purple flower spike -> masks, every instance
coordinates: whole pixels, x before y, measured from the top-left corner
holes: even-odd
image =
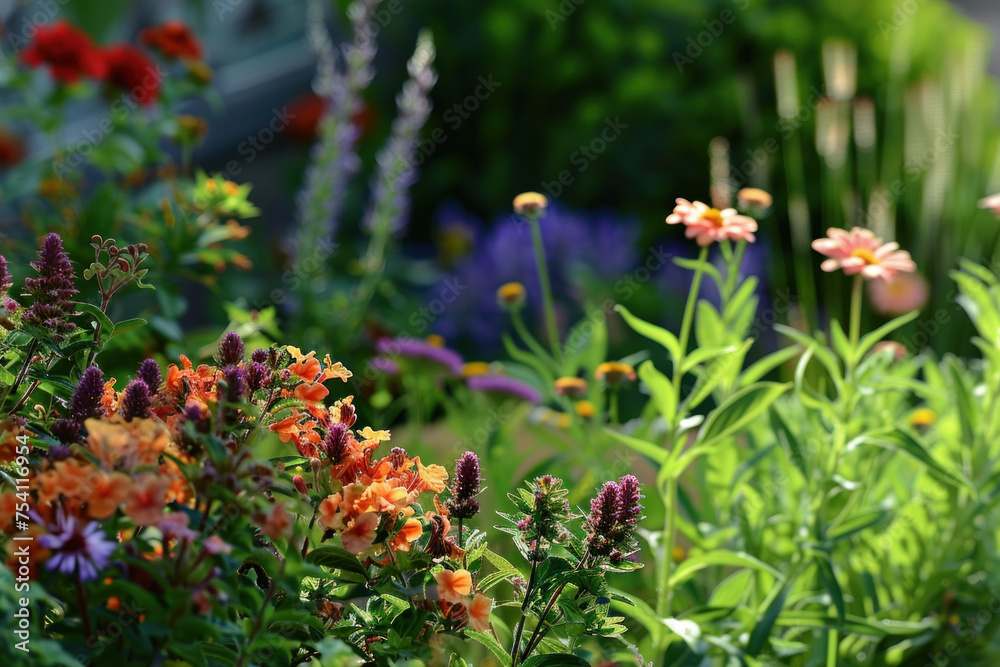
[[[81,424],[87,419],[98,416],[104,391],[104,376],[100,368],[95,365],[87,368],[82,375],[72,398],[70,414],[72,419]]]
[[[327,435],[323,442],[322,449],[330,461],[334,463],[339,463],[347,455],[348,429],[343,423],[338,423],[331,426]]]
[[[11,287],[13,283],[13,279],[8,270],[8,265],[6,259],[0,254],[0,295],[5,294]]]
[[[100,570],[105,567],[116,547],[115,543],[107,539],[99,524],[95,522],[89,522],[85,525],[76,517],[67,518],[60,514],[57,518],[55,529],[49,534],[39,537],[39,545],[54,552],[46,564],[48,569],[71,575],[75,573],[81,581],[86,581],[96,579]]]
[[[235,365],[243,361],[245,350],[245,345],[241,337],[235,332],[228,332],[223,338],[220,344],[219,351],[219,357],[220,365],[224,366]]]
[[[222,377],[227,387],[226,392],[226,400],[230,402],[238,402],[246,396],[248,389],[247,375],[244,370],[234,365],[230,365],[222,370]]]
[[[465,382],[469,390],[477,392],[501,394],[512,396],[530,403],[542,403],[542,397],[540,393],[528,384],[512,378],[500,375],[481,375],[469,377]]]
[[[447,503],[448,509],[455,518],[465,519],[474,517],[480,511],[480,505],[475,499],[481,491],[480,463],[477,455],[473,452],[467,450],[456,462],[455,474],[451,487],[451,497]]]
[[[129,383],[124,390],[122,400],[122,413],[126,420],[130,421],[137,418],[142,419],[148,418],[150,414],[149,409],[152,401],[149,388],[145,382],[139,378]]]
[[[34,297],[34,302],[25,310],[24,321],[30,325],[51,331],[54,340],[61,341],[76,325],[68,319],[76,313],[73,309],[73,298],[78,292],[74,285],[75,275],[68,257],[64,251],[61,238],[56,233],[50,233],[44,240],[42,247],[38,254],[39,259],[30,264],[39,275],[35,278],[26,278],[25,287],[28,296]]]
[[[397,339],[380,339],[376,345],[377,352],[390,358],[403,357],[422,359],[444,366],[448,371],[450,375],[457,376],[461,374],[463,362],[461,357],[455,352],[446,348],[435,346],[425,341],[405,338]]]
[[[154,359],[148,358],[141,363],[136,376],[145,383],[152,394],[158,393],[162,380],[162,376],[159,364]]]

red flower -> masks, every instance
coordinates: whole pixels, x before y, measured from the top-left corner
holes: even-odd
[[[179,20],[172,20],[160,25],[144,29],[140,34],[140,38],[143,43],[161,52],[163,56],[169,59],[183,58],[200,59],[202,54],[201,45],[189,27]]]
[[[104,58],[85,33],[62,19],[51,25],[38,27],[37,32],[31,44],[20,52],[20,60],[33,68],[45,64],[49,65],[52,75],[55,79],[69,83],[74,83],[82,76],[98,79],[102,79],[106,74],[107,68]]]
[[[24,159],[26,152],[24,144],[19,138],[6,132],[0,127],[0,169],[5,169],[16,165]]]
[[[142,51],[128,44],[117,44],[106,49],[104,55],[107,66],[107,81],[112,85],[130,94],[137,103],[148,106],[154,103],[159,93],[161,75],[153,61]]]

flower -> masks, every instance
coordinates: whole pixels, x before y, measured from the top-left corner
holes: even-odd
[[[169,59],[186,58],[198,60],[202,55],[201,45],[189,27],[179,20],[170,20],[161,25],[148,28],[141,31],[140,36],[142,43],[161,52],[163,56]]]
[[[374,542],[379,524],[379,515],[375,512],[366,512],[361,514],[349,524],[346,530],[341,533],[341,537],[344,548],[348,551],[356,555],[360,554],[369,549]]]
[[[773,198],[769,193],[761,189],[755,188],[743,188],[737,192],[737,198],[740,208],[747,209],[756,209],[761,211],[765,211],[771,207],[773,203]]]
[[[926,305],[929,295],[929,285],[923,277],[916,273],[900,273],[889,279],[870,282],[868,291],[873,307],[881,314],[892,316],[904,314],[914,310],[920,310]]]
[[[1000,193],[998,193],[979,200],[978,205],[981,208],[989,210],[999,217],[1000,217]]]
[[[464,378],[486,375],[490,372],[490,364],[486,362],[481,362],[476,361],[472,362],[466,362],[463,366],[461,376]]]
[[[843,229],[833,228],[828,229],[828,237],[813,241],[812,246],[814,250],[830,258],[821,263],[822,271],[831,272],[842,268],[847,275],[861,274],[867,280],[879,278],[890,281],[898,272],[915,272],[916,266],[908,252],[899,250],[896,242],[885,243],[870,230],[855,226],[849,232]]]
[[[392,339],[382,338],[376,345],[376,349],[379,354],[392,356],[406,357],[425,360],[444,367],[450,375],[457,376],[461,374],[463,362],[460,356],[455,352],[446,348],[439,347],[425,341],[405,338]]]
[[[152,398],[147,384],[142,379],[136,379],[129,383],[124,390],[121,402],[121,408],[122,414],[128,422],[136,418],[148,418],[150,415],[150,407]]]
[[[584,400],[576,403],[574,407],[577,415],[585,419],[590,419],[596,414],[596,410],[593,404],[589,401]]]
[[[445,569],[440,571],[435,574],[435,578],[437,582],[439,597],[442,599],[455,604],[461,604],[465,602],[465,596],[469,595],[472,589],[472,580],[470,571],[463,569],[453,571]]]
[[[613,361],[600,363],[595,372],[595,379],[599,381],[604,381],[613,386],[618,384],[624,380],[630,381],[635,381],[637,376],[634,368],[630,365],[624,363]]]
[[[474,517],[479,513],[480,505],[475,499],[481,492],[480,462],[475,452],[467,451],[456,461],[455,474],[450,488],[451,496],[445,504],[452,517],[460,519],[466,519]]]
[[[99,473],[90,477],[92,489],[87,501],[87,514],[94,519],[104,519],[112,515],[127,498],[132,484],[131,477],[119,472],[114,472],[110,474]]]
[[[110,557],[116,547],[115,543],[108,540],[97,522],[89,522],[84,525],[81,519],[74,516],[66,517],[60,513],[53,531],[39,537],[39,545],[53,552],[46,565],[47,569],[67,574],[76,574],[81,582],[96,579],[99,571],[106,566]]]
[[[516,213],[520,215],[533,216],[546,209],[548,205],[548,200],[545,195],[535,192],[525,192],[516,196],[513,201],[513,207]]]
[[[526,296],[526,291],[524,285],[518,282],[508,282],[499,287],[496,294],[498,303],[503,307],[511,309],[518,308],[524,304]]]
[[[162,374],[158,363],[152,359],[148,358],[141,362],[136,376],[144,382],[152,393],[157,393],[162,383]]]
[[[167,492],[171,485],[171,480],[152,473],[143,473],[134,479],[134,484],[125,503],[124,513],[137,525],[156,525],[163,517],[163,513],[166,503]]]
[[[4,169],[12,167],[20,163],[24,158],[26,154],[26,150],[24,142],[18,137],[5,131],[0,126],[0,169]]]
[[[218,356],[220,366],[226,366],[238,364],[244,361],[245,345],[241,337],[235,332],[227,332],[220,343]],[[314,359],[316,365],[315,372],[309,377],[303,379],[313,380],[319,372],[319,361]]]
[[[273,540],[283,539],[289,535],[292,527],[293,521],[292,517],[285,507],[284,503],[278,502],[274,506],[262,519],[259,523],[261,533]]]
[[[543,400],[541,394],[531,386],[521,381],[505,376],[492,374],[469,377],[466,381],[466,385],[469,390],[474,392],[507,395],[531,403],[539,403]]]
[[[37,31],[30,45],[21,51],[19,55],[21,62],[32,67],[37,67],[44,64],[49,66],[52,75],[55,79],[67,83],[74,83],[82,77],[97,79],[103,79],[107,72],[107,64],[101,53],[93,44],[85,33],[64,20],[60,20],[50,25],[37,26]]]
[[[128,44],[117,44],[105,49],[103,56],[107,65],[106,81],[111,85],[130,95],[138,103],[144,106],[151,106],[158,97],[162,76],[154,62],[142,51]]]
[[[756,240],[753,232],[757,231],[757,223],[752,218],[738,214],[735,209],[729,208],[720,210],[709,206],[699,201],[691,202],[678,197],[673,213],[665,219],[668,224],[685,224],[685,237],[695,239],[699,246],[707,246],[714,242],[725,240],[742,240],[752,243]]]
[[[634,535],[636,525],[641,518],[641,496],[638,479],[631,475],[625,475],[616,482],[610,481],[604,484],[598,494],[591,502],[591,510],[585,525],[588,533],[588,550],[591,555],[599,558],[608,557],[613,564],[618,564],[635,552],[637,545]]]
[[[67,333],[75,329],[75,324],[68,318],[75,314],[73,307],[73,298],[78,292],[74,286],[75,274],[69,259],[63,249],[62,239],[56,233],[49,233],[45,238],[38,254],[39,259],[30,264],[40,276],[24,280],[27,295],[34,297],[34,302],[24,311],[24,321],[31,325],[50,330],[54,340],[61,341]]]
[[[481,632],[487,632],[490,627],[490,616],[493,600],[480,593],[476,593],[471,600],[465,601],[469,617],[469,625],[473,630]]]
[[[554,388],[557,395],[575,398],[579,398],[586,395],[587,391],[587,382],[585,379],[576,377],[561,377],[556,380],[554,384]]]
[[[919,408],[910,415],[909,421],[911,425],[920,428],[926,428],[933,425],[937,420],[937,415],[935,411],[929,408]]]

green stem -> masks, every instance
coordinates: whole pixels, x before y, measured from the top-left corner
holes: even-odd
[[[659,616],[666,618],[672,616],[672,602],[673,592],[669,584],[673,563],[673,552],[676,541],[675,537],[677,518],[677,479],[670,475],[667,480],[665,497],[663,499],[665,511],[664,532],[663,536],[664,550],[658,574],[657,593],[657,612]]]
[[[553,352],[553,355],[557,362],[561,362],[560,343],[555,315],[554,305],[542,237],[537,213],[527,215],[531,225],[536,262],[543,299],[547,332]]]
[[[853,348],[857,347],[860,336],[861,314],[863,279],[861,274],[857,274],[854,279],[851,301],[850,328],[850,341]]]
[[[676,404],[680,405],[680,386],[683,375],[680,371],[686,354],[696,304],[704,271],[704,267],[710,247],[706,246],[701,249],[698,260],[698,266],[694,275],[685,307],[679,337],[680,358],[676,362],[673,377],[673,390],[678,400]]]

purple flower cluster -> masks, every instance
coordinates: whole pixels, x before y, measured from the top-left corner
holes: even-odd
[[[162,382],[162,376],[159,364],[154,359],[148,358],[141,363],[137,372],[137,378],[144,382],[151,393],[155,394],[159,389]]]
[[[45,238],[41,249],[38,254],[39,259],[30,264],[39,275],[35,278],[28,278],[25,282],[25,289],[28,295],[34,298],[34,302],[24,311],[24,322],[33,326],[49,330],[54,340],[61,341],[66,334],[75,329],[75,324],[68,318],[75,314],[73,307],[73,298],[78,292],[74,285],[75,274],[68,257],[64,251],[61,238],[56,233],[50,233]]]
[[[127,385],[123,393],[121,404],[121,411],[126,420],[130,421],[133,419],[143,419],[148,418],[150,414],[149,410],[152,402],[152,396],[149,388],[146,382],[141,379],[135,379]]]
[[[448,227],[440,232],[445,241],[457,235],[463,239],[461,246],[474,246],[472,253],[457,261],[448,276],[431,292],[435,294],[452,294],[458,284],[462,289],[434,323],[435,331],[451,341],[465,335],[483,349],[492,350],[498,347],[510,316],[496,303],[497,287],[509,282],[520,282],[526,286],[528,315],[540,316],[542,302],[537,270],[531,247],[531,231],[521,218],[501,217],[488,231],[470,216],[450,207],[441,219]],[[613,285],[633,272],[639,262],[635,248],[640,227],[637,222],[619,219],[608,214],[588,214],[570,211],[552,204],[539,221],[553,290],[562,311],[557,314],[563,319],[571,317],[565,308],[579,306],[598,289]],[[448,252],[450,262],[454,253]]]
[[[466,385],[470,391],[506,395],[531,403],[542,403],[542,396],[538,391],[526,383],[503,375],[488,374],[469,377],[466,381]]]
[[[94,365],[87,368],[81,376],[70,402],[69,414],[67,418],[57,420],[52,427],[52,434],[61,441],[65,443],[78,442],[82,435],[84,420],[99,416],[101,401],[104,391],[104,375],[98,366]]]
[[[608,557],[612,564],[619,564],[636,551],[637,545],[634,534],[637,523],[642,517],[641,495],[637,478],[632,475],[625,475],[616,482],[610,481],[606,483],[591,502],[591,511],[586,523],[588,534],[588,549],[591,556],[598,558]]]
[[[422,340],[407,338],[399,338],[395,339],[383,338],[376,343],[376,351],[390,359],[404,357],[426,360],[445,367],[450,374],[456,376],[461,374],[463,362],[461,357],[455,352],[446,348],[436,346]]]
[[[9,291],[13,284],[13,279],[9,272],[6,259],[0,254],[0,326],[10,329],[15,325],[9,321],[9,315],[13,313],[19,308],[19,304],[13,299],[8,296]]]
[[[227,332],[220,343],[218,355],[219,366],[225,366],[240,364],[244,359],[245,345],[241,337],[235,332]]]
[[[346,456],[348,449],[348,427],[342,423],[338,423],[331,426],[321,446],[321,449],[328,459],[335,464],[339,463]]]
[[[451,495],[446,504],[452,516],[461,519],[467,519],[476,516],[480,510],[479,502],[474,499],[481,493],[480,463],[477,455],[473,452],[467,450],[456,462],[455,472],[450,489]]]

